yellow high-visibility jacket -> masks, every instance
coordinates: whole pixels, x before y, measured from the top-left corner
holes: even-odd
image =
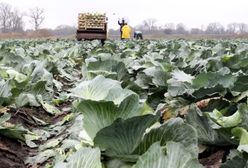
[[[131,27],[127,25],[124,25],[122,28],[122,39],[130,39],[131,37]]]

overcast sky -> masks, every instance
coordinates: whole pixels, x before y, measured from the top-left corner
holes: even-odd
[[[105,12],[109,19],[109,27],[114,28],[118,28],[117,22],[118,18],[124,17],[128,19],[130,25],[133,26],[140,24],[144,19],[151,18],[155,18],[158,20],[157,24],[162,25],[165,23],[184,23],[189,28],[196,27],[201,28],[202,25],[206,25],[211,22],[219,22],[225,26],[227,23],[234,22],[243,22],[248,24],[248,0],[121,0],[123,1],[117,0],[0,0],[0,2],[6,2],[17,8],[22,12],[27,11],[31,8],[37,6],[45,9],[45,20],[43,27],[55,28],[57,26],[63,24],[76,25],[78,13],[83,12]],[[27,23],[25,27],[30,27]]]

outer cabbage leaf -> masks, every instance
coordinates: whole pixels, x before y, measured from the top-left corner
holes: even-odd
[[[100,159],[100,150],[97,148],[82,148],[72,155],[67,159],[67,163],[59,162],[55,165],[55,168],[102,168],[102,167]]]
[[[122,89],[121,84],[120,82],[110,79],[106,78],[102,76],[98,76],[92,80],[88,81],[84,81],[79,84],[76,88],[72,89],[72,96],[87,100],[99,101],[103,100],[108,101],[112,101],[116,104],[118,104],[124,99],[128,96],[135,93],[131,91],[126,89]]]
[[[164,153],[164,147],[159,146],[159,143],[155,143],[149,148],[147,152],[140,156],[137,162],[133,167],[134,168],[185,168],[202,168],[203,166],[198,162],[197,157],[196,157],[189,152],[187,150],[182,144],[169,141],[166,145],[166,156]]]
[[[147,129],[157,121],[158,121],[158,117],[153,115],[147,115],[143,116],[139,116],[135,117],[125,120],[121,119],[117,119],[113,124],[109,126],[104,128],[98,132],[94,140],[95,145],[100,147],[102,150],[106,150],[106,155],[123,159],[124,160],[129,160],[134,161],[137,159],[137,155],[132,155],[133,152],[138,145],[142,139],[143,135]]]

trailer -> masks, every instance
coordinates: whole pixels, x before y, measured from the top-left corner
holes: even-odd
[[[102,44],[107,38],[107,19],[105,14],[100,14],[84,13],[80,13],[78,17],[78,28],[76,32],[76,38],[78,41],[85,40],[101,40]]]

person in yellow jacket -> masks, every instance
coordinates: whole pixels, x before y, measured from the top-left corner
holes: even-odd
[[[131,37],[131,28],[128,24],[127,26],[127,23],[125,23],[121,30],[122,30],[121,40],[122,39],[123,40],[132,38]]]

